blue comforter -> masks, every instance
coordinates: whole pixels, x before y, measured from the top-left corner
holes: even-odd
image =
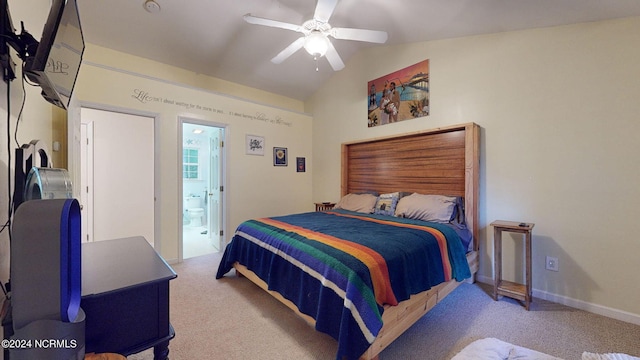
[[[455,231],[446,225],[379,215],[357,213],[341,210],[328,212],[314,212],[245,221],[239,226],[232,240],[226,248],[216,276],[221,279],[237,261],[251,270],[267,284],[270,290],[276,291],[295,304],[301,312],[316,319],[316,330],[329,334],[338,341],[337,359],[358,359],[375,339],[382,326],[383,304],[395,305],[411,296],[450,279],[461,281],[471,275],[466,259],[464,246]]]

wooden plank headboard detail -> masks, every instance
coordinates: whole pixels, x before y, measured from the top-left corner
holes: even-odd
[[[386,137],[347,143],[342,143],[342,168],[341,195],[361,192],[374,191],[380,194],[399,191],[456,196],[463,196],[465,200],[465,209],[468,225],[474,236],[474,246],[478,251],[478,212],[479,176],[479,148],[480,130],[478,125],[473,123],[459,125]]]

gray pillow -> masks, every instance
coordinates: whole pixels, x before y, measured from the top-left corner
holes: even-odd
[[[338,209],[342,209],[352,211],[366,213],[373,213],[377,200],[377,196],[370,194],[348,194],[343,197],[339,201],[334,208]]]
[[[418,220],[445,223],[450,222],[453,216],[456,203],[456,197],[439,195],[426,195],[415,193],[401,198],[397,203],[395,215],[401,217]]]

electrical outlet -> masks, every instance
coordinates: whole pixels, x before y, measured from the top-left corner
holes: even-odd
[[[558,264],[558,258],[547,256],[546,259],[545,266],[546,270],[555,271],[559,271]]]

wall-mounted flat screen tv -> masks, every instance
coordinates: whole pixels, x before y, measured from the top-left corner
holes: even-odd
[[[65,109],[68,107],[71,96],[80,67],[85,46],[76,0],[52,0],[51,8],[43,30],[42,37],[33,56],[28,56],[25,62],[24,72],[27,77],[42,88],[42,94],[45,99],[55,105]]]

